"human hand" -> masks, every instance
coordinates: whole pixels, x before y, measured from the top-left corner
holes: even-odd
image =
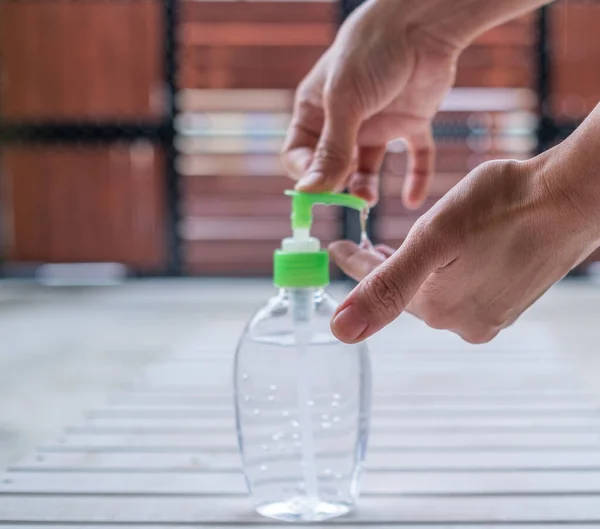
[[[373,205],[378,199],[378,176],[388,141],[404,137],[409,149],[410,163],[403,189],[403,200],[406,207],[415,208],[423,203],[434,168],[434,147],[431,130],[431,122],[441,102],[453,83],[459,46],[444,40],[439,30],[433,38],[433,33],[423,30],[410,14],[417,10],[415,1],[369,0],[353,13],[341,28],[335,41],[297,89],[293,116],[283,151],[283,162],[288,175],[299,181],[297,189],[313,192],[348,189]]]
[[[390,247],[378,246],[374,249],[362,249],[348,241],[338,241],[330,247],[331,255],[344,272],[361,282],[339,307],[332,322],[332,331],[342,341],[351,343],[363,340],[387,325],[406,309],[434,328],[451,330],[472,344],[490,341],[499,331],[512,323],[551,286],[593,251],[600,243],[599,202],[600,158],[597,147],[600,130],[600,105],[593,118],[563,144],[527,162],[503,161],[489,162],[477,168],[456,186],[415,224],[401,247],[395,253]]]

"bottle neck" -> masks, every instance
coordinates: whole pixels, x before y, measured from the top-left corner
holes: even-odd
[[[311,296],[315,300],[319,300],[323,298],[325,294],[325,287],[314,287],[292,288],[287,287],[285,288],[279,288],[279,296],[289,298],[300,296]]]
[[[319,288],[282,288],[280,293],[289,304],[292,317],[296,323],[307,322],[311,321],[317,308],[323,300],[325,294],[323,287]]]

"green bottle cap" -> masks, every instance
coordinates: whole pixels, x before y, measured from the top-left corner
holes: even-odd
[[[337,205],[353,208],[360,211],[367,207],[366,201],[350,194],[320,193],[316,194],[293,191],[286,191],[285,194],[292,197],[291,226],[295,233],[302,232],[302,238],[291,238],[284,241],[283,248],[274,252],[274,284],[281,288],[317,288],[325,286],[329,283],[329,257],[327,251],[319,249],[319,242],[315,239],[308,236],[312,223],[312,208],[314,204]]]
[[[321,250],[314,252],[292,252],[280,250],[276,250],[274,256],[274,284],[280,288],[307,288],[312,287],[316,288],[326,286],[329,282],[329,256],[327,250]]]

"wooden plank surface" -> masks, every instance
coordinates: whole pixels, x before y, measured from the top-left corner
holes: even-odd
[[[462,431],[444,431],[435,435],[383,428],[374,422],[372,430],[372,439],[368,447],[371,452],[382,450],[388,451],[467,450],[552,450],[600,450],[600,431],[574,432],[569,429],[558,429],[552,433],[526,430],[490,431],[485,429]],[[237,447],[231,425],[218,429],[209,425],[197,430],[183,429],[117,428],[113,429],[85,428],[70,428],[67,435],[40,447],[41,452],[63,452],[89,450],[134,449],[141,451],[174,451],[185,450],[192,451],[218,447],[228,450]]]
[[[199,523],[264,523],[264,519],[254,512],[249,498],[235,497],[155,497],[150,500],[143,497],[104,496],[92,497],[69,496],[61,497],[40,497],[21,496],[16,501],[14,497],[0,497],[0,518],[14,523],[25,522],[48,522],[59,521],[69,523]],[[485,497],[405,497],[392,495],[388,497],[366,497],[362,499],[359,511],[347,517],[346,521],[356,521],[364,524],[401,522],[405,523],[500,523],[517,522],[524,523],[565,522],[591,522],[600,523],[600,495],[587,495],[534,497],[521,495]]]
[[[500,528],[513,529],[533,529],[531,524],[510,523],[509,525],[487,524],[455,524],[450,525],[430,524],[421,524],[405,523],[398,521],[392,525],[402,529],[438,529],[442,528],[447,529],[496,529]],[[0,522],[0,527],[12,529],[47,529],[48,524],[22,523],[14,524],[10,522]],[[159,523],[135,523],[136,529],[173,529],[174,525]],[[92,525],[75,523],[66,525],[52,523],[53,529],[91,529]],[[597,529],[598,525],[593,522],[589,523],[583,522],[568,523],[568,528],[585,529]],[[335,529],[354,529],[358,526],[355,521],[346,523],[335,522]],[[273,529],[273,522],[265,521],[261,523],[252,523],[252,529]],[[565,523],[543,523],[543,529],[565,529]],[[131,529],[131,524],[110,523],[106,525],[112,529]],[[310,527],[314,529],[329,529],[333,525],[329,522],[324,524],[311,522]],[[369,529],[389,529],[390,525],[386,523],[380,524],[369,524]],[[212,524],[202,524],[202,529],[223,529],[223,524]],[[179,524],[178,527],[199,527],[196,523]]]
[[[0,495],[84,495],[191,496],[214,495],[239,496],[247,493],[242,473],[229,473],[207,472],[201,474],[161,473],[98,473],[94,472],[68,473],[40,472],[12,473],[10,477],[0,481]],[[426,473],[406,472],[395,473],[371,471],[365,474],[361,487],[363,496],[392,495],[442,495],[453,496],[469,494],[478,496],[489,495],[530,494],[534,495],[555,494],[600,494],[600,472],[563,471],[539,473],[516,472],[476,473],[454,472],[430,472]]]
[[[444,451],[414,452],[410,451],[398,452],[372,451],[366,460],[366,469],[384,472],[421,471],[425,472],[446,470],[478,472],[511,471],[531,471],[542,472],[554,470],[600,471],[600,449],[594,451],[538,450],[528,451],[522,450],[513,452],[498,450],[464,452],[448,449]],[[97,451],[87,450],[66,452],[40,453],[22,461],[10,469],[17,471],[67,471],[128,472],[137,473],[160,472],[200,473],[208,471],[240,472],[241,467],[239,455],[236,450],[201,449],[190,452],[180,450],[144,452],[136,447],[122,451],[112,450]],[[347,453],[338,457],[348,457]],[[268,461],[264,458],[256,462]]]
[[[411,343],[419,343],[423,351],[394,353],[388,338],[381,337],[374,356],[375,389],[371,438],[359,511],[345,520],[349,523],[374,527],[378,524],[427,527],[484,528],[532,526],[600,524],[600,415],[597,407],[584,393],[563,358],[553,348],[541,349],[534,335],[520,341],[521,352],[511,351],[506,342],[478,352],[459,348],[441,351],[437,343],[451,343],[424,333],[425,341],[416,340],[422,331],[410,329]],[[151,366],[109,399],[107,406],[89,411],[83,419],[0,476],[0,526],[105,524],[113,528],[119,524],[188,525],[259,525],[265,521],[254,513],[246,493],[235,437],[231,387],[232,349],[218,350],[192,345]],[[269,457],[252,462],[262,465]]]

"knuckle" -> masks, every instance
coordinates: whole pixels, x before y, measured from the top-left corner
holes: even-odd
[[[394,280],[388,277],[387,274],[376,273],[369,276],[365,279],[365,292],[367,296],[367,300],[371,307],[378,312],[387,315],[392,314],[399,314],[403,309],[405,305],[401,290]]]
[[[487,315],[486,319],[486,323],[489,327],[493,328],[498,329],[505,327],[511,318],[511,314],[508,312],[494,312]]]
[[[451,328],[451,318],[449,312],[442,307],[436,305],[429,301],[426,301],[423,306],[423,321],[429,326],[435,329],[447,329]]]
[[[459,332],[462,339],[471,344],[475,345],[479,345],[487,343],[491,341],[498,334],[499,330],[495,328],[491,327],[481,327],[477,329],[471,329],[467,331]]]
[[[328,173],[334,173],[326,176],[336,177],[341,176],[339,173],[344,173],[343,177],[348,175],[356,170],[357,162],[352,153],[347,151],[344,147],[332,141],[319,143],[315,152],[315,159],[319,165],[327,165]]]

